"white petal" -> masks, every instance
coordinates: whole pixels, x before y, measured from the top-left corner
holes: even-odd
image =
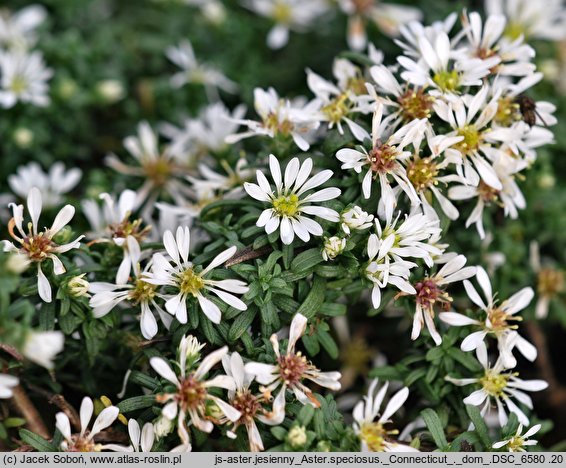
[[[150,360],[150,364],[153,369],[162,377],[174,384],[178,386],[180,385],[176,375],[171,368],[163,358],[157,357],[152,357]]]

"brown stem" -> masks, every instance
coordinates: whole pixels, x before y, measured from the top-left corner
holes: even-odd
[[[54,394],[48,391],[34,385],[29,384],[28,387],[31,391],[40,395],[47,399],[48,403],[57,406],[60,410],[66,414],[73,428],[76,432],[80,431],[81,427],[80,420],[79,416],[77,412],[66,400],[62,395],[58,394]]]
[[[237,253],[226,262],[223,266],[228,267],[250,260],[254,259],[259,258],[273,251],[273,249],[270,245],[266,245],[256,250],[251,246],[246,247]]]
[[[19,385],[13,389],[13,395],[11,402],[15,409],[26,421],[28,429],[46,439],[51,439],[51,436],[39,413],[25,392],[21,385]]]
[[[537,362],[542,378],[547,381],[549,385],[548,389],[549,393],[549,405],[559,408],[566,404],[566,387],[561,384],[557,379],[554,371],[545,334],[539,325],[536,321],[530,321],[524,324],[534,344],[538,351]]]
[[[19,361],[21,361],[24,359],[22,355],[13,347],[9,345],[5,344],[0,344],[0,349],[4,351],[15,359]]]

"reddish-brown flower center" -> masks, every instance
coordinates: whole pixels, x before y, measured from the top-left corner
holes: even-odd
[[[500,191],[488,185],[484,182],[481,179],[478,186],[478,194],[481,199],[487,204],[495,202],[498,200]]]
[[[254,419],[257,413],[261,407],[259,399],[255,396],[248,390],[237,392],[231,402],[232,406],[236,408],[242,415],[240,419],[243,423],[250,422]]]
[[[396,148],[386,144],[382,145],[378,143],[369,153],[368,156],[372,172],[377,173],[387,173],[392,171],[395,167],[397,163],[396,159],[398,152]]]
[[[37,235],[32,235],[28,236],[23,239],[22,248],[28,256],[32,261],[39,262],[43,261],[56,245],[53,241],[46,236],[45,233],[41,233]]]
[[[131,222],[127,216],[126,218],[119,223],[113,224],[109,226],[109,229],[113,238],[125,238],[130,235],[140,242],[144,240],[151,229],[151,226],[142,227],[142,219],[138,219]]]
[[[409,89],[398,98],[398,102],[400,106],[404,120],[408,122],[412,121],[416,119],[430,118],[432,106],[434,98],[426,94],[421,87],[416,89]]]
[[[298,383],[302,378],[308,367],[308,362],[305,356],[304,356],[299,352],[297,353],[284,355],[278,358],[279,371],[282,379],[287,386],[292,386]]]
[[[447,308],[452,299],[445,291],[441,289],[434,279],[426,278],[425,279],[415,284],[414,287],[417,292],[416,299],[417,303],[420,304],[423,309],[432,310],[436,304],[440,304],[442,308]]]
[[[91,452],[96,451],[95,448],[96,445],[93,440],[89,440],[88,438],[89,431],[87,430],[81,437],[79,433],[71,436],[71,442],[66,450],[68,452]]]
[[[181,381],[181,385],[177,393],[176,398],[183,410],[196,409],[203,405],[207,396],[207,390],[201,382],[195,378],[193,374],[190,374]]]

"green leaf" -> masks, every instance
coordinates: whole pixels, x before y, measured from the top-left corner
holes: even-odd
[[[251,307],[239,314],[232,324],[229,333],[229,338],[231,341],[235,341],[241,337],[245,333],[247,329],[251,324],[257,313],[257,309],[255,307]]]
[[[475,432],[478,436],[482,444],[485,451],[490,451],[492,443],[489,434],[487,426],[483,417],[477,407],[470,405],[466,405],[466,410],[469,417],[473,424],[474,424]]]
[[[122,413],[127,413],[141,409],[147,408],[152,406],[155,402],[155,395],[143,395],[130,398],[123,401],[116,405]]]
[[[159,383],[156,379],[138,371],[132,371],[129,378],[130,382],[137,384],[152,391],[154,391],[159,387]]]
[[[459,363],[467,369],[473,372],[478,372],[481,370],[481,366],[477,360],[469,354],[464,352],[457,348],[452,347],[447,350],[447,354],[453,359]]]
[[[19,434],[22,441],[26,444],[31,446],[40,452],[56,452],[57,448],[44,439],[38,435],[26,429],[20,429]]]
[[[295,257],[291,263],[291,270],[296,273],[301,272],[307,271],[311,269],[323,261],[320,249],[318,248],[313,248],[299,254]]]
[[[327,332],[318,328],[317,333],[319,344],[324,348],[331,358],[336,359],[338,358],[339,352],[338,347],[331,335]]]
[[[297,311],[299,313],[303,314],[305,317],[310,318],[314,317],[322,305],[324,301],[325,297],[325,289],[326,281],[322,278],[314,275],[312,286],[306,298]]]
[[[280,441],[284,441],[285,440],[287,435],[287,431],[282,427],[280,426],[276,426],[278,427],[273,427],[271,428],[271,432],[276,439]]]
[[[440,419],[438,415],[433,409],[427,408],[420,413],[432,437],[438,448],[442,451],[448,450],[448,443],[444,433],[444,426]]]
[[[306,426],[309,424],[313,417],[315,413],[315,411],[314,407],[309,404],[307,404],[302,407],[297,417],[297,418],[301,425]]]

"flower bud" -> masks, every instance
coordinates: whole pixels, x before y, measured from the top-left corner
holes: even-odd
[[[170,420],[162,416],[154,423],[154,431],[155,435],[158,439],[166,436],[172,431],[174,423]]]
[[[335,236],[329,238],[325,237],[324,246],[323,250],[322,255],[325,261],[332,260],[336,258],[340,254],[341,254],[346,246],[346,239]]]
[[[33,132],[29,129],[24,127],[20,127],[15,130],[13,134],[13,139],[15,143],[18,147],[22,149],[26,149],[30,147],[33,142],[34,138]]]
[[[105,102],[109,104],[114,103],[118,101],[124,97],[125,93],[124,87],[120,81],[110,79],[101,81],[96,85],[96,92]]]
[[[90,286],[89,282],[84,278],[86,274],[85,273],[75,276],[67,283],[68,289],[71,295],[75,297],[90,297],[90,294],[88,294],[88,290]]]
[[[25,255],[16,252],[9,255],[6,261],[5,267],[7,271],[16,274],[20,274],[24,272],[28,267],[30,263],[29,257]]]
[[[351,232],[351,230],[363,230],[371,227],[374,216],[369,214],[361,209],[359,206],[355,206],[344,211],[341,215],[341,225],[342,229],[348,236]]]
[[[306,427],[302,426],[295,426],[288,432],[287,437],[287,441],[291,446],[292,448],[296,449],[303,448],[307,441]]]

